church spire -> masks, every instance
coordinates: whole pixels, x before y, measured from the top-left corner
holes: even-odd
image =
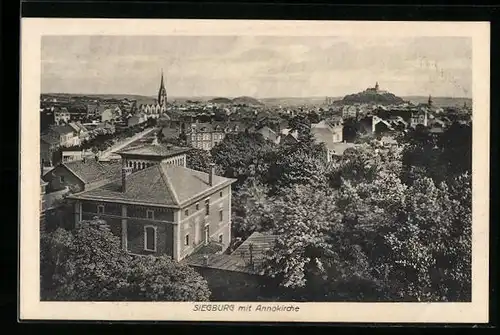
[[[166,108],[167,100],[167,94],[166,89],[164,83],[163,69],[161,69],[161,79],[160,86],[158,94],[158,104],[164,109]]]
[[[164,89],[164,80],[163,73],[163,69],[161,69],[161,76],[160,91],[163,87]]]

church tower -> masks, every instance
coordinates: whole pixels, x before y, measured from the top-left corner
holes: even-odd
[[[429,95],[428,102],[428,106],[431,107],[433,103],[431,95]]]
[[[167,98],[167,93],[164,84],[163,71],[162,69],[161,76],[161,81],[159,90],[158,95],[158,103],[164,111],[165,108],[166,110]]]
[[[375,87],[375,91],[379,92],[377,91],[379,91],[379,86],[378,82],[376,82]]]

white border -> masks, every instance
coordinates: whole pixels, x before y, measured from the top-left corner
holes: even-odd
[[[422,322],[479,323],[488,321],[489,190],[489,126],[490,30],[488,22],[424,22],[312,21],[178,20],[94,19],[61,19],[23,18],[21,25],[21,81],[21,115],[20,236],[21,240],[20,259],[20,319],[89,320],[128,320],[265,321],[332,322]],[[473,256],[472,264],[473,282],[472,303],[296,303],[301,308],[299,312],[274,313],[270,312],[238,312],[237,307],[248,303],[236,304],[235,312],[193,312],[194,302],[39,302],[39,165],[39,133],[40,60],[42,35],[96,35],[228,35],[339,36],[385,36],[389,38],[415,36],[470,36],[473,40],[473,108],[474,112],[473,133]]]

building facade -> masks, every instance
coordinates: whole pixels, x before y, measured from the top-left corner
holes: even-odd
[[[220,244],[223,251],[229,246],[231,239],[231,184],[236,180],[215,176],[213,167],[208,173],[193,170],[163,162],[135,171],[123,162],[121,182],[113,182],[95,189],[71,195],[67,198],[73,202],[75,223],[77,225],[83,220],[89,220],[97,217],[106,221],[113,233],[121,238],[123,249],[132,254],[145,255],[168,255],[178,262],[202,246],[212,242]]]
[[[63,107],[63,108],[55,110],[54,110],[53,114],[54,118],[54,123],[57,125],[65,124],[69,122],[70,120],[70,114],[67,109],[68,108]]]
[[[227,123],[221,122],[203,123],[195,122],[185,128],[188,144],[194,148],[206,150],[210,150],[224,139],[227,133],[236,133],[242,130],[241,124],[235,122],[233,123],[229,122]]]
[[[117,152],[121,157],[123,166],[131,168],[133,172],[137,171],[162,163],[185,167],[186,167],[186,155],[190,148],[178,147],[171,145],[158,143],[156,136],[153,142],[132,147]]]

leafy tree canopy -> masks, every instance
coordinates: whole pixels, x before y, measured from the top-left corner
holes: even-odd
[[[157,258],[149,257],[132,256],[123,250],[120,245],[120,239],[111,232],[103,220],[82,221],[81,226],[70,232],[60,228],[53,232],[42,234],[41,243],[41,254],[42,298],[50,300],[89,301],[139,301],[143,300],[164,301],[207,301],[210,294],[206,281],[192,269],[187,266],[180,264],[165,256]]]

